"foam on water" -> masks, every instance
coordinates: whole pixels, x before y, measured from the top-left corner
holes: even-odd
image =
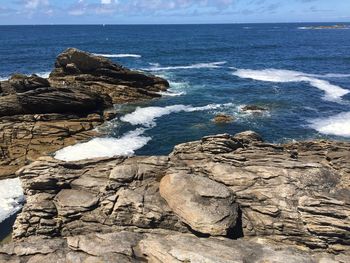
[[[133,125],[139,125],[143,126],[125,134],[119,138],[95,138],[85,143],[81,143],[61,149],[55,153],[55,158],[64,161],[74,161],[102,157],[125,156],[130,156],[134,155],[135,151],[146,145],[151,139],[151,137],[145,136],[144,132],[149,129],[153,128],[156,124],[155,120],[162,116],[178,112],[187,112],[202,111],[231,106],[231,102],[226,104],[211,104],[199,107],[195,107],[188,105],[175,105],[164,107],[148,107],[142,108],[138,107],[135,111],[120,118],[121,121],[129,123]]]
[[[219,107],[230,105],[228,104],[210,104],[205,106],[199,107],[194,107],[190,105],[175,105],[163,107],[148,107],[142,108],[138,107],[135,111],[120,118],[121,121],[129,123],[133,125],[141,125],[149,128],[155,126],[156,124],[155,120],[160,117],[174,113],[183,112],[187,112],[202,111],[216,109],[221,108]]]
[[[308,74],[301,72],[289,70],[271,69],[258,70],[244,69],[238,69],[232,74],[242,78],[252,79],[256,80],[270,82],[277,82],[281,83],[286,82],[308,82],[312,86],[317,88],[325,92],[324,100],[333,101],[340,101],[341,97],[349,93],[350,91],[338,86],[332,84],[328,81],[314,77],[314,75]]]
[[[15,178],[13,179],[9,179],[1,180],[0,183],[0,222],[4,221],[7,218],[14,214],[20,210],[24,201],[24,196],[22,187],[19,178]]]
[[[170,70],[189,69],[194,69],[213,68],[219,68],[223,65],[227,63],[226,61],[220,61],[220,62],[202,63],[194,64],[186,66],[169,66],[167,67],[155,66],[148,68],[143,69],[143,70],[154,71],[163,71]]]
[[[350,137],[350,112],[344,112],[330,117],[324,118],[320,118],[310,121],[310,127],[316,130],[321,133],[329,135],[333,135],[345,137]]]
[[[140,58],[143,56],[136,54],[104,54],[94,53],[93,55],[105,57],[110,58]]]
[[[67,161],[74,161],[102,157],[125,156],[133,156],[135,151],[141,148],[149,142],[151,138],[143,135],[146,129],[140,128],[125,134],[119,138],[95,138],[86,143],[82,143],[67,147],[60,150],[55,153],[55,158],[60,160]]]
[[[43,72],[32,73],[40,77],[44,78],[48,78],[51,72],[47,71],[41,71]],[[10,79],[11,75],[10,76],[2,77],[0,77],[0,81],[8,81],[6,80]],[[23,75],[29,76],[33,75],[31,74],[25,74]]]

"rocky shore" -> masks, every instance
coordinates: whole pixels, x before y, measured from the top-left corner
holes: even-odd
[[[119,157],[104,159],[94,159],[76,162],[64,162],[48,157],[43,157],[18,171],[17,175],[21,178],[27,201],[15,224],[13,236],[15,242],[0,247],[0,259],[7,262],[85,262],[282,262],[289,262],[349,262],[350,228],[350,143],[325,141],[292,143],[285,145],[276,145],[264,142],[258,134],[249,131],[232,136],[227,134],[205,137],[198,141],[177,145],[169,156]]]
[[[0,178],[13,177],[16,170],[39,157],[53,152],[64,147],[92,137],[97,135],[94,128],[115,116],[113,103],[132,102],[161,96],[157,92],[165,90],[169,85],[166,80],[153,76],[130,70],[113,63],[105,58],[93,55],[76,49],[70,48],[58,56],[55,64],[55,68],[47,80],[35,75],[29,76],[14,74],[9,80],[0,82]]]
[[[297,142],[281,145],[266,143],[258,133],[248,131],[233,135],[225,134],[208,136],[197,141],[180,144],[167,156],[145,156],[102,158],[71,162],[54,159],[49,154],[61,148],[97,135],[95,128],[116,115],[112,104],[155,98],[170,85],[166,80],[126,69],[104,58],[74,49],[69,49],[58,56],[54,70],[48,79],[32,76],[14,75],[9,80],[0,82],[0,170],[3,177],[20,177],[27,201],[14,223],[13,241],[0,247],[0,262],[155,262],[284,262],[350,262],[350,142],[316,141]],[[250,107],[245,110],[264,110]]]

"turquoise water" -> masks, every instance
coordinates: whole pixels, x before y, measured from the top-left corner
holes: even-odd
[[[47,74],[52,68],[56,56],[67,47],[74,47],[94,53],[104,54],[114,61],[130,68],[141,70],[167,78],[171,84],[170,92],[162,98],[136,105],[117,106],[120,112],[119,117],[104,127],[110,136],[58,152],[57,157],[69,160],[73,154],[82,158],[118,154],[168,154],[175,144],[198,139],[205,135],[221,133],[235,133],[249,129],[257,131],[267,140],[273,142],[319,138],[327,138],[345,140],[350,140],[350,30],[313,30],[301,29],[311,24],[238,24],[234,25],[105,26],[0,26],[0,77],[5,78],[13,72]],[[242,107],[251,104],[265,107],[269,110],[262,114],[252,114],[240,112]],[[235,116],[235,121],[227,124],[215,124],[212,120],[218,112]]]

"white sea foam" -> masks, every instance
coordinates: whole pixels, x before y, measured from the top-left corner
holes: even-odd
[[[340,136],[345,137],[350,137],[350,112],[344,112],[330,117],[324,118],[320,118],[310,121],[310,127],[318,131],[319,132],[324,134]]]
[[[93,55],[105,57],[110,58],[140,58],[143,56],[136,54],[104,54],[94,53]]]
[[[125,156],[132,156],[136,150],[141,148],[148,143],[151,138],[143,135],[146,129],[140,128],[125,134],[119,138],[95,138],[86,143],[82,143],[67,147],[60,150],[55,153],[55,158],[60,160],[67,161],[74,161],[102,157]]]
[[[177,92],[169,90],[164,92],[160,91],[162,92],[157,92],[157,94],[164,96],[174,97],[179,96],[186,94],[186,92]]]
[[[47,71],[41,71],[43,72],[32,73],[40,77],[44,78],[48,78],[51,72]],[[5,77],[0,77],[0,81],[5,81],[9,79],[10,79],[11,76],[7,76]],[[24,74],[27,76],[31,76],[33,74]]]
[[[341,97],[349,93],[350,91],[338,86],[334,85],[329,82],[325,80],[319,79],[310,74],[305,73],[296,71],[275,69],[254,70],[248,69],[237,69],[233,74],[241,78],[245,78],[257,80],[261,81],[274,82],[308,82],[312,86],[317,88],[325,92],[324,99],[332,101],[340,101]]]
[[[9,179],[1,180],[0,183],[0,222],[4,221],[7,218],[14,214],[20,210],[24,201],[24,196],[22,187],[19,178],[14,178],[16,179]]]
[[[122,117],[121,117],[120,121],[127,122],[133,125],[142,125],[146,127],[152,127],[156,125],[155,120],[160,117],[173,113],[184,112],[190,112],[199,111],[212,110],[217,109],[223,106],[228,106],[233,104],[210,104],[205,106],[199,107],[194,107],[190,105],[175,105],[163,107],[148,107],[142,108],[138,107],[135,111]]]
[[[164,71],[169,70],[188,69],[193,69],[212,68],[219,68],[223,65],[227,63],[226,61],[220,61],[220,62],[202,63],[194,64],[186,66],[169,66],[167,67],[155,66],[148,68],[143,69],[143,70],[154,71]]]
[[[205,111],[206,110],[216,109],[223,107],[231,106],[233,104],[227,103],[229,104],[212,104],[200,107],[193,107],[189,105],[176,105],[164,107],[152,107],[138,108],[133,112],[122,117],[120,121],[127,122],[133,125],[141,125],[143,127],[127,133],[119,138],[97,138],[93,139],[88,142],[66,147],[60,150],[55,153],[55,158],[64,161],[74,161],[101,157],[124,156],[129,156],[133,155],[135,151],[146,145],[151,139],[143,134],[146,130],[156,126],[155,120],[161,116],[168,115],[172,113],[181,112]]]

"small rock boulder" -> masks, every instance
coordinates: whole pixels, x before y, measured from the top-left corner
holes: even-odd
[[[243,112],[252,113],[262,113],[267,111],[269,109],[260,106],[254,105],[247,105],[241,108],[242,113]]]
[[[229,230],[235,226],[238,213],[238,206],[235,201],[235,197],[231,190],[222,184],[216,182],[201,176],[180,172],[178,173],[169,174],[162,178],[159,189],[161,196],[165,199],[172,210],[182,221],[190,226],[193,230],[204,234],[208,234],[216,236],[221,235],[225,236]]]
[[[234,117],[230,116],[231,115],[221,114],[217,114],[213,120],[214,122],[218,124],[225,123],[230,123],[234,121]]]

